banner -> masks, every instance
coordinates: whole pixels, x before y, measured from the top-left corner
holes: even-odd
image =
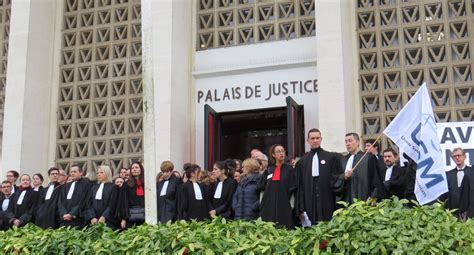
[[[438,136],[440,139],[442,153],[445,164],[445,170],[447,171],[452,169],[456,166],[452,158],[452,152],[454,148],[461,148],[465,151],[466,155],[466,159],[465,164],[470,165],[474,165],[474,122],[451,122],[447,123],[437,123],[438,131]]]
[[[417,168],[415,190],[415,194],[420,204],[425,204],[434,200],[448,191],[446,175],[444,169],[444,164],[439,140],[430,97],[426,84],[423,84],[414,95],[383,132],[388,137],[402,150],[417,163]]]

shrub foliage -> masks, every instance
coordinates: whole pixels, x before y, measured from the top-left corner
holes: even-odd
[[[82,231],[72,229],[42,230],[32,224],[22,228],[14,228],[0,234],[0,253],[33,254],[147,254],[266,254],[280,253],[291,254],[324,254],[334,253],[357,254],[413,254],[474,253],[474,221],[460,222],[439,204],[431,206],[416,206],[410,209],[406,206],[409,201],[396,199],[386,200],[373,207],[367,202],[359,201],[338,210],[332,221],[321,223],[314,227],[307,229],[298,228],[294,230],[275,228],[273,224],[258,220],[253,222],[239,221],[227,221],[221,218],[217,218],[210,222],[188,222],[182,221],[161,225],[145,225],[133,228],[123,232],[115,232],[100,224]]]

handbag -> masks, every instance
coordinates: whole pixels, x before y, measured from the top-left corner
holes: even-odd
[[[129,208],[129,215],[130,213],[129,220],[131,222],[143,222],[145,219],[145,208],[143,207],[133,207]]]

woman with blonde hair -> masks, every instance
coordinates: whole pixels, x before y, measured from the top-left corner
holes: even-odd
[[[242,172],[241,179],[234,194],[232,204],[232,208],[234,211],[235,219],[256,220],[259,216],[260,205],[259,201],[260,189],[259,191],[260,180],[260,176],[259,171],[261,167],[259,162],[256,159],[250,158],[247,159],[242,162]]]
[[[117,230],[117,221],[115,217],[115,211],[117,202],[118,192],[118,188],[112,181],[112,172],[109,166],[105,165],[98,166],[96,173],[97,183],[92,186],[87,209],[85,213],[85,218],[87,222],[92,225],[99,223],[106,223],[110,227]]]

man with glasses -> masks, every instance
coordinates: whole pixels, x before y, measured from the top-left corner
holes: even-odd
[[[48,174],[50,181],[49,186],[45,189],[41,189],[39,196],[36,212],[35,224],[40,227],[44,229],[51,228],[57,228],[59,225],[59,217],[57,209],[59,196],[62,185],[58,182],[59,178],[60,170],[56,167],[52,167],[48,170]]]
[[[452,157],[456,165],[456,167],[446,173],[448,184],[448,193],[443,196],[446,201],[445,206],[450,209],[458,209],[458,211],[454,212],[457,217],[461,218],[465,218],[467,212],[467,217],[472,217],[474,214],[474,202],[473,191],[470,190],[474,188],[474,175],[472,167],[465,165],[466,155],[465,151],[461,148],[455,148],[452,153]]]
[[[4,230],[8,228],[9,227],[8,220],[6,217],[6,212],[8,208],[10,201],[12,197],[12,184],[8,181],[6,180],[2,182],[1,189],[1,194],[2,192],[4,198],[0,199],[0,230]]]

